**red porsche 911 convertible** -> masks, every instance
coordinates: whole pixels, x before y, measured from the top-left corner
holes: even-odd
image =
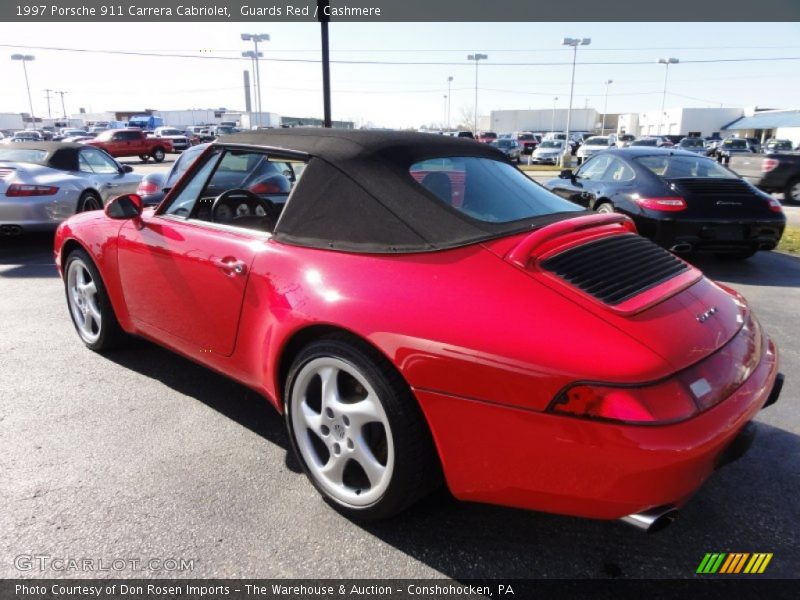
[[[292,445],[311,482],[334,507],[353,518],[379,518],[395,515],[444,481],[456,498],[592,518],[625,520],[649,531],[664,526],[715,469],[745,453],[753,436],[752,417],[779,397],[782,381],[775,347],[739,293],[706,279],[697,269],[641,237],[623,214],[595,214],[554,195],[521,173],[498,149],[468,140],[422,134],[308,129],[243,133],[208,146],[155,209],[143,209],[137,195],[118,196],[101,211],[78,214],[61,224],[55,240],[56,263],[65,282],[69,312],[82,341],[96,352],[110,349],[131,334],[148,338],[256,390],[284,414]]]

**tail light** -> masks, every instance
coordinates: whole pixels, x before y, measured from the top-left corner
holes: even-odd
[[[647,198],[636,195],[631,199],[638,205],[643,208],[656,211],[675,212],[685,210],[687,206],[685,199],[681,197],[657,197]]]
[[[769,197],[767,200],[770,210],[777,213],[782,213],[782,205],[778,200],[773,197]]]
[[[634,424],[663,424],[681,421],[710,408],[727,398],[747,380],[758,365],[763,351],[763,342],[759,324],[749,316],[746,323],[729,343],[708,358],[666,380],[653,384],[632,386],[580,383],[571,386],[557,396],[548,408],[549,412],[585,418]]]
[[[136,191],[136,195],[143,196],[153,194],[159,192],[159,186],[155,182],[143,180],[139,184]]]
[[[265,182],[260,182],[255,184],[249,188],[250,192],[261,195],[272,194],[279,194],[283,191],[280,186],[273,182],[267,181]]]
[[[57,193],[59,188],[54,186],[31,185],[25,184],[11,184],[6,191],[6,196],[13,197],[49,196]]]
[[[763,158],[761,166],[761,171],[765,173],[769,172],[775,169],[779,164],[779,160],[772,158]]]

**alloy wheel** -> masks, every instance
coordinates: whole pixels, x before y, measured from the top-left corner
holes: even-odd
[[[347,506],[364,507],[374,503],[384,495],[392,478],[395,461],[392,434],[387,415],[375,390],[357,368],[345,361],[334,357],[321,357],[309,361],[298,373],[292,389],[289,408],[293,432],[297,447],[313,479],[330,497]]]
[[[85,264],[80,260],[74,260],[69,267],[67,275],[67,294],[70,311],[80,336],[87,344],[93,344],[99,339],[102,326],[101,312],[97,303],[97,286]]]

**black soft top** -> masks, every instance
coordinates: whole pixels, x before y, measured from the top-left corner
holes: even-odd
[[[24,161],[60,170],[71,171],[79,171],[79,162],[78,155],[80,150],[88,147],[78,143],[50,142],[42,141],[40,142],[17,142],[4,146],[0,146],[0,149],[6,148],[13,150],[21,149],[40,150],[47,153],[43,160],[39,161]]]
[[[275,239],[299,245],[348,251],[385,253],[430,251],[463,245],[527,229],[576,215],[573,211],[510,223],[490,223],[473,219],[441,201],[416,181],[409,172],[409,166],[424,160],[443,157],[478,157],[511,164],[503,152],[489,145],[462,138],[409,132],[379,131],[363,131],[310,128],[306,129],[281,129],[233,134],[221,141],[220,146],[247,145],[288,150],[308,154],[309,162],[281,216],[274,232]]]

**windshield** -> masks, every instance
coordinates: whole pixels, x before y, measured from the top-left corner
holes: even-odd
[[[704,143],[702,139],[696,138],[685,138],[680,141],[680,146],[683,147],[701,148],[704,147]]]
[[[560,148],[564,145],[562,141],[552,140],[546,140],[548,141],[544,141],[538,146],[541,148]]]
[[[714,160],[700,156],[680,156],[668,154],[640,157],[633,159],[657,175],[668,179],[687,178],[702,178],[739,179],[735,174],[721,166]]]
[[[747,141],[742,139],[737,139],[735,140],[726,140],[722,143],[724,148],[740,149],[747,149],[748,147]]]
[[[162,135],[178,136],[183,135],[183,134],[184,133],[177,129],[163,129],[158,132]]]
[[[619,140],[624,141],[632,141],[636,138],[635,137],[634,135],[626,134],[622,134],[624,135],[619,136]]]
[[[505,139],[500,139],[492,143],[493,146],[503,148],[509,148],[514,146],[516,144],[511,140],[507,139],[503,138]]]
[[[632,146],[656,146],[658,142],[654,139],[639,139],[641,140],[636,140],[631,143]]]
[[[468,217],[487,223],[506,223],[564,212],[580,212],[582,208],[555,195],[533,181],[514,167],[505,163],[485,158],[467,157],[453,157],[428,160],[413,164],[409,170],[413,178],[441,201]]]
[[[609,138],[605,137],[589,137],[585,142],[586,145],[599,146],[605,146],[609,145]]]
[[[44,160],[47,154],[47,152],[43,150],[33,149],[8,149],[4,148],[0,150],[0,161],[13,162],[40,162]]]

